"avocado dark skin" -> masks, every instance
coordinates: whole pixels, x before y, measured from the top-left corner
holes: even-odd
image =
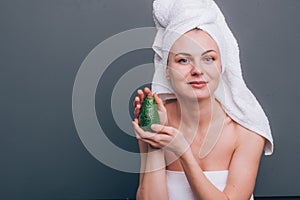
[[[160,123],[157,109],[157,105],[155,100],[153,96],[147,97],[149,96],[146,96],[143,101],[142,106],[139,117],[139,123],[140,127],[145,131],[152,132],[154,131],[150,128],[152,124],[158,124]]]

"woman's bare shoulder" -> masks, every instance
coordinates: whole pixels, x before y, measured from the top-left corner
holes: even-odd
[[[259,145],[260,143],[263,145],[265,141],[265,138],[253,131],[232,120],[231,120],[233,124],[234,128],[235,131],[234,131],[237,137],[237,143],[238,145],[253,144]]]

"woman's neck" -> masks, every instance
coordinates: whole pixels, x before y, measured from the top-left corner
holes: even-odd
[[[178,115],[180,122],[180,126],[179,128],[183,130],[190,130],[193,132],[197,131],[198,132],[206,132],[210,126],[211,126],[222,117],[224,117],[226,114],[222,108],[220,104],[215,98],[214,96],[211,97],[206,99],[202,99],[197,101],[191,101],[189,98],[188,100],[184,99],[177,99],[176,104],[176,113],[180,114]]]

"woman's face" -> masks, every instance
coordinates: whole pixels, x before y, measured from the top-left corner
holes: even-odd
[[[209,34],[201,30],[191,30],[183,35],[175,42],[170,51],[168,59],[168,65],[166,73],[167,79],[169,79],[176,94],[184,98],[200,99],[211,97],[218,86],[221,70],[221,61],[219,49],[216,43]]]

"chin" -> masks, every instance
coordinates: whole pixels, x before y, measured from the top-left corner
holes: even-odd
[[[180,93],[177,93],[178,96],[180,96],[180,98],[187,99],[191,101],[197,101],[211,98],[212,97],[211,93],[207,90],[203,91],[192,91]]]

